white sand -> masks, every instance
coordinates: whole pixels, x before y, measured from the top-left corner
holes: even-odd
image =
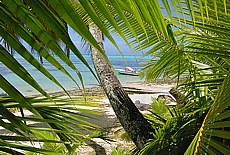
[[[147,92],[150,94],[129,94],[129,96],[134,103],[135,103],[135,101],[139,100],[141,104],[149,104],[152,102],[152,98],[154,97],[156,98],[160,95],[169,95],[171,96],[169,92],[170,89],[176,85],[160,84],[149,84],[136,82],[134,83],[124,83],[122,84],[124,88],[136,89],[140,91]],[[106,97],[102,100],[102,104],[105,104],[105,106],[104,110],[106,114],[109,117],[115,117],[115,114],[111,106],[110,105],[109,101]]]

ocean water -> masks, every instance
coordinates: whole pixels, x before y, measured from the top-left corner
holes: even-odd
[[[16,54],[14,56],[22,66],[24,66],[27,70],[42,88],[48,92],[55,92],[63,90],[55,84],[38,71],[26,61],[20,56],[20,55]],[[0,64],[0,74],[3,76],[14,86],[24,95],[31,95],[38,94],[38,92],[32,87],[22,80],[1,63]],[[66,90],[76,89],[77,85],[68,77],[51,65],[51,64],[44,60],[44,62],[43,66],[61,83]],[[71,55],[70,58],[71,60],[81,73],[83,77],[85,87],[92,87],[98,85],[98,83],[91,73],[88,69],[88,68],[83,65],[74,55]],[[127,62],[128,66],[132,67],[133,69],[137,70],[141,67],[140,64],[148,60],[148,58],[142,59],[140,59],[140,56],[139,56],[128,55],[124,56]],[[126,65],[126,64],[123,58],[119,55],[113,55],[108,57],[111,63],[115,69],[124,69]],[[140,81],[140,79],[136,76],[121,75],[117,74],[118,77],[121,82],[133,82]],[[74,71],[66,65],[60,60],[57,60],[64,66],[66,70],[70,72],[70,73],[79,84],[80,85],[78,77]],[[92,66],[93,66],[90,55],[88,54],[84,54],[86,55],[83,55],[88,63]],[[5,93],[1,88],[0,90],[0,94],[4,94]]]

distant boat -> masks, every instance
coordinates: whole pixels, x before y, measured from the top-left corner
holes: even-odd
[[[138,74],[135,70],[130,67],[126,67],[124,71],[124,69],[117,69],[117,71],[119,74],[126,75],[134,76],[138,76]]]

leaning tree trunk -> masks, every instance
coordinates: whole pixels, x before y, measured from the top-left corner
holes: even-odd
[[[147,141],[153,137],[151,133],[153,132],[153,129],[150,124],[143,116],[136,107],[132,101],[122,87],[121,83],[119,81],[110,65],[99,51],[98,52],[95,48],[91,47],[92,57],[93,63],[102,86],[118,119],[123,127],[137,147],[138,149],[142,149]],[[94,25],[90,25],[89,29],[92,34],[95,38],[103,50],[103,37],[101,31]]]

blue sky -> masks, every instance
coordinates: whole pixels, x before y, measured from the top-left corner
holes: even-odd
[[[114,35],[112,35],[112,36],[116,42],[123,54],[124,55],[132,55],[132,53],[128,46],[126,44],[121,37]],[[70,28],[69,31],[70,36],[72,40],[79,49],[83,54],[88,54],[88,52],[83,48],[81,48],[82,43],[81,38],[82,37],[78,35],[75,31]],[[118,51],[113,45],[107,38],[105,38],[104,47],[105,45],[105,50],[108,56],[109,55],[120,55],[120,53]],[[137,53],[134,55],[140,55],[143,53],[141,52],[139,54]]]

